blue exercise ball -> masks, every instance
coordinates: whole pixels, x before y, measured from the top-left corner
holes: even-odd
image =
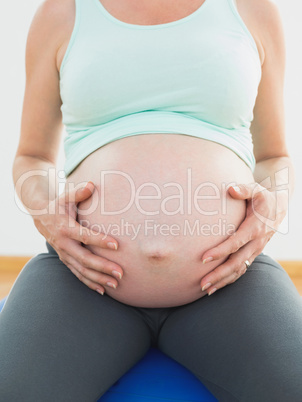
[[[2,309],[6,300],[6,298],[5,298],[1,300],[0,301],[0,313]]]
[[[184,367],[165,355],[157,349],[151,348],[144,358],[140,361],[130,370],[100,398],[98,402],[157,402],[161,401],[178,402],[213,402],[217,400],[193,374]]]
[[[216,402],[217,400],[195,376],[184,367],[155,348],[151,348],[143,358],[111,387],[99,400],[98,402],[174,402]],[[0,300],[0,312],[2,309],[6,299]]]

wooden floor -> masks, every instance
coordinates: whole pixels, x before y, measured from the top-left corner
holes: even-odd
[[[293,280],[293,281],[297,289],[301,296],[302,296],[302,277],[296,277],[291,279]]]
[[[18,270],[12,270],[12,273],[8,270],[1,269],[1,266],[0,268],[0,299],[1,299],[8,295],[9,292],[18,275]],[[291,276],[291,278],[300,294],[302,295],[302,272],[300,276],[296,275]]]

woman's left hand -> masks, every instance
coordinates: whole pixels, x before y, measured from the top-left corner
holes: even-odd
[[[231,196],[236,199],[247,200],[246,216],[244,220],[235,232],[226,240],[221,243],[217,246],[205,252],[202,258],[204,263],[221,259],[229,256],[227,260],[202,278],[201,283],[202,291],[206,290],[209,296],[217,290],[236,281],[246,272],[247,268],[245,261],[247,261],[251,264],[254,260],[262,251],[275,232],[287,213],[288,201],[288,194],[287,190],[275,191],[270,191],[256,182],[251,184],[243,184],[233,187],[229,187],[228,191]]]

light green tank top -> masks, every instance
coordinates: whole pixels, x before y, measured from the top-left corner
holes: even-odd
[[[261,76],[261,65],[256,44],[253,37],[238,12],[233,0],[206,0],[195,12],[177,21],[156,25],[136,25],[123,22],[112,16],[98,0],[76,0],[76,15],[74,28],[60,68],[60,90],[62,102],[61,109],[66,132],[64,147],[66,157],[64,170],[67,177],[85,157],[104,145],[124,137],[149,133],[175,133],[188,135],[216,142],[234,151],[253,171],[255,164],[250,126]]]

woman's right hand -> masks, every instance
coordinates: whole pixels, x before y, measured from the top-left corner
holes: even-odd
[[[118,246],[116,240],[111,237],[95,231],[81,225],[76,221],[77,215],[77,204],[91,197],[94,191],[94,184],[90,181],[80,188],[75,188],[70,191],[66,191],[49,203],[47,213],[39,216],[33,216],[35,225],[40,233],[44,236],[47,241],[57,252],[61,261],[70,269],[77,278],[90,288],[102,294],[105,292],[105,285],[115,289],[118,285],[117,279],[122,279],[123,272],[120,266],[112,261],[94,254],[81,244],[92,245],[102,248],[108,248],[116,250]],[[115,244],[110,247],[110,242]]]

